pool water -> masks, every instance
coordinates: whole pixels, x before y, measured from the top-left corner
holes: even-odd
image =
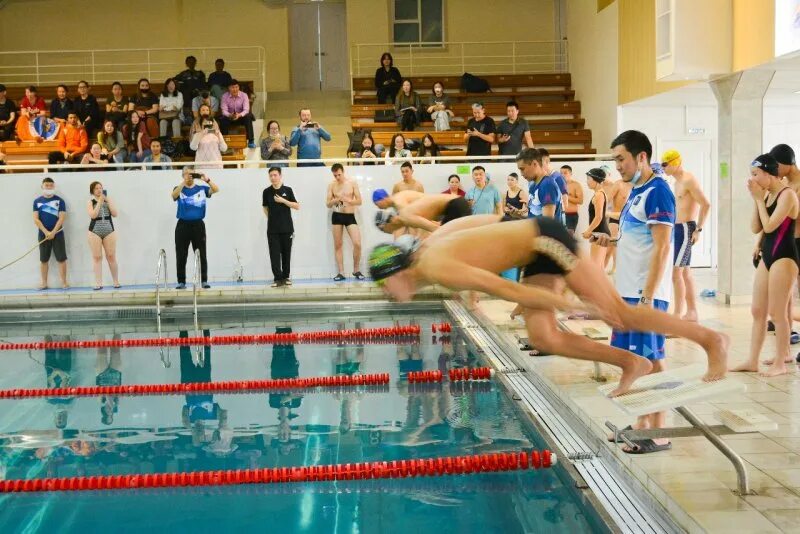
[[[100,398],[0,400],[0,477],[14,479],[302,466],[472,454],[545,447],[542,441],[521,418],[501,387],[493,383],[478,387],[457,384],[416,390],[404,381],[406,372],[481,365],[457,330],[447,336],[423,334],[418,345],[337,345],[173,347],[162,355],[158,348],[93,349],[3,352],[0,389],[193,382],[365,373],[391,373],[388,392],[322,392],[217,394]],[[245,529],[285,532],[587,532],[606,531],[572,488],[564,472],[558,469],[434,478],[89,492],[0,495],[0,532],[140,532],[146,529],[179,532],[230,532]],[[204,330],[205,335],[383,327],[398,324],[420,324],[427,333],[431,323],[445,320],[441,314],[356,318],[346,315],[293,322],[282,321],[270,329],[230,324]],[[12,343],[49,340],[149,337],[153,336],[116,322],[98,335],[98,329],[79,324],[46,336],[4,338]],[[164,332],[169,336],[194,336],[190,330]]]

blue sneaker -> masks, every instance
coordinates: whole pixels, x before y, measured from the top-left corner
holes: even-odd
[[[182,290],[186,289],[186,284],[184,283],[178,283],[175,289],[178,290]]]
[[[247,146],[249,147],[247,148],[253,149],[257,147],[253,141],[249,141]]]

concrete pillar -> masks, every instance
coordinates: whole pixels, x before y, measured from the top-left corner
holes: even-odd
[[[749,70],[714,80],[710,84],[718,103],[718,128],[719,184],[717,189],[718,217],[718,299],[727,304],[746,303],[750,301],[754,271],[752,263],[752,252],[756,238],[750,231],[749,224],[753,203],[744,183],[750,172],[750,164],[755,157],[763,152],[763,99],[774,74],[772,70]]]

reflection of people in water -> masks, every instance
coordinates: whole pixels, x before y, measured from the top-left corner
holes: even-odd
[[[72,386],[72,370],[74,355],[73,349],[63,348],[61,349],[45,349],[45,366],[47,388],[63,388]],[[55,427],[59,429],[65,429],[68,422],[68,409],[75,398],[56,398],[50,397],[47,402],[57,406],[54,416]],[[56,341],[69,341],[71,336],[46,335],[44,339],[45,343]]]
[[[95,368],[97,374],[96,379],[96,385],[101,386],[117,386],[122,384],[120,347],[97,347],[97,358]],[[118,410],[119,397],[115,396],[106,397],[102,395],[100,411],[102,424],[109,425],[113,424],[114,415]],[[112,339],[118,340],[122,337],[118,334],[114,334]],[[103,340],[102,336],[97,340]]]
[[[214,401],[212,394],[185,395],[186,403],[182,410],[182,420],[185,427],[191,428],[193,445],[197,446],[214,441],[215,436],[213,431],[210,437],[206,435],[206,422],[218,421],[218,429],[226,428],[227,420],[227,412]],[[203,356],[202,361],[194,362],[193,353],[198,347],[183,344],[179,347],[181,383],[192,383],[211,382],[211,345],[202,346]],[[188,331],[179,331],[179,338],[189,338]],[[210,330],[203,330],[203,337],[210,337]]]
[[[345,343],[341,343],[336,346],[336,351],[333,362],[335,375],[342,375],[351,376],[361,372],[361,367],[364,361],[365,356],[364,345],[360,343],[349,345]],[[332,394],[340,401],[340,416],[339,433],[343,435],[351,431],[353,423],[353,413],[354,405],[357,401],[358,393],[342,392],[338,390]],[[347,327],[345,323],[337,323],[336,330],[345,330]],[[356,322],[354,328],[359,330],[363,326],[361,322]]]
[[[291,420],[298,416],[291,411],[300,407],[303,396],[298,391],[286,393],[269,393],[269,406],[278,410],[278,450],[281,455],[286,455],[300,442],[291,439]],[[295,352],[294,344],[274,344],[272,350],[272,357],[270,365],[270,378],[275,379],[282,379],[295,378],[299,376],[299,364]],[[292,327],[276,327],[276,333],[292,333]]]

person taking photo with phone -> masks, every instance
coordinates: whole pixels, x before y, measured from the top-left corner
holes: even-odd
[[[195,167],[208,169],[213,168],[222,168],[222,153],[228,149],[226,142],[218,124],[213,118],[211,114],[211,109],[208,105],[204,104],[200,106],[198,116],[192,125],[190,132],[190,148],[195,151],[195,163],[210,162],[216,163],[207,163]]]
[[[181,183],[174,188],[171,194],[173,201],[177,201],[177,217],[178,221],[175,230],[176,265],[178,283],[175,289],[186,289],[186,263],[188,256],[189,245],[200,253],[201,274],[202,288],[209,289],[206,250],[206,233],[204,221],[207,202],[211,195],[219,191],[219,187],[206,175],[186,167],[183,170]]]

